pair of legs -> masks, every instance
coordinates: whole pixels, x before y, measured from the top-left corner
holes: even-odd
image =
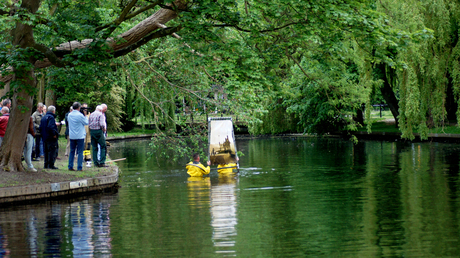
[[[65,153],[65,156],[68,156],[70,151],[70,137],[67,135],[66,137],[67,141]]]
[[[92,153],[92,158],[94,165],[98,166],[99,165],[104,165],[106,160],[106,144],[105,137],[102,130],[90,130],[91,137]],[[100,146],[100,156],[98,160],[98,157],[98,143]]]
[[[24,148],[24,159],[27,165],[29,170],[34,170],[34,166],[32,164],[32,160],[31,162],[32,156],[32,150],[33,146],[34,138],[31,134],[27,134],[26,140],[26,144]]]
[[[52,139],[44,141],[44,159],[45,157],[44,164],[44,168],[49,168],[53,169],[57,167],[55,167],[55,163],[57,156],[58,147],[58,143],[57,139]]]
[[[83,157],[84,143],[84,139],[70,139],[70,148],[68,170],[73,170],[75,154],[76,151],[78,156],[77,161],[77,170],[82,171]]]
[[[42,157],[44,154],[44,143],[40,134],[36,134],[35,141],[35,157],[33,158],[39,159],[41,155]]]

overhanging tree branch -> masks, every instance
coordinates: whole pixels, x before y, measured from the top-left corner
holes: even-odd
[[[51,64],[56,66],[61,67],[72,65],[71,63],[61,61],[63,56],[72,54],[72,50],[64,50],[66,49],[56,50],[57,49],[51,50],[43,46],[38,46],[34,47],[41,52],[46,56],[46,59],[37,61],[35,64],[35,68],[44,68],[50,66]],[[179,31],[182,28],[178,27],[169,28],[158,30],[148,35],[142,39],[135,43],[123,49],[112,52],[111,58],[116,58],[127,54],[133,51],[149,42],[150,40],[167,36]],[[94,40],[88,40],[89,42],[83,42],[80,44],[88,44],[93,41]],[[98,61],[95,58],[94,61]]]
[[[65,62],[60,58],[49,48],[41,44],[35,44],[34,48],[43,54],[44,54],[47,59],[54,65],[58,67],[64,67],[69,65],[69,63],[67,62]]]
[[[134,44],[132,44],[129,46],[123,49],[118,50],[113,53],[113,58],[116,58],[125,55],[130,52],[144,45],[150,41],[150,40],[167,36],[179,31],[182,27],[171,27],[164,29],[158,30],[148,35]]]
[[[139,0],[132,0],[122,11],[119,17],[113,21],[109,23],[102,26],[97,27],[95,30],[97,32],[107,28],[110,28],[108,32],[106,32],[106,35],[110,35],[122,22],[131,18],[146,10],[150,9],[150,8],[146,9],[144,9],[140,13],[138,10],[135,15],[128,17],[129,12],[134,6],[137,2]],[[153,4],[151,8],[156,6],[158,4]]]
[[[164,8],[159,10],[130,29],[117,37],[107,39],[107,43],[113,54],[113,57],[118,57],[124,54],[126,54],[147,43],[147,39],[153,39],[169,35],[174,32],[178,31],[180,27],[171,28],[155,33],[151,33],[162,27],[158,24],[165,24],[169,21],[177,17],[177,12]],[[61,44],[57,47],[53,48],[52,50],[56,56],[61,57],[72,52],[72,50],[79,49],[88,48],[94,40],[92,39],[79,40],[72,41]],[[34,65],[36,69],[48,67],[53,64],[47,59],[36,61]],[[186,0],[177,0],[171,4],[175,7],[174,10],[186,8]]]

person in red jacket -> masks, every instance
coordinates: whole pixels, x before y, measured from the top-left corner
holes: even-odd
[[[1,109],[2,116],[0,118],[0,147],[3,140],[6,130],[7,125],[9,120],[9,108],[5,106]]]

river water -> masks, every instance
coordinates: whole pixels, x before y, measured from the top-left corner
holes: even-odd
[[[246,155],[240,157],[240,171],[237,176],[223,177],[214,172],[202,179],[188,178],[184,168],[185,160],[179,164],[155,159],[148,160],[148,141],[133,141],[113,143],[109,151],[112,159],[127,157],[126,161],[119,162],[121,187],[117,193],[96,195],[73,200],[0,208],[0,257],[249,257],[460,257],[459,148],[457,144],[362,141],[355,145],[348,141],[339,139],[292,138],[267,139],[237,139],[237,148]]]

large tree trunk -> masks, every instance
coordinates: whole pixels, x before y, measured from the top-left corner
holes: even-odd
[[[381,78],[383,81],[383,85],[381,88],[381,93],[386,103],[389,107],[392,114],[395,120],[395,124],[397,128],[398,127],[399,105],[399,103],[397,99],[391,86],[390,82],[394,74],[390,67],[388,71],[387,72],[386,65],[387,64],[382,63],[377,65],[377,69],[381,69],[380,70],[382,76]]]
[[[36,89],[36,80],[33,68],[23,68],[17,69],[13,68],[14,73],[12,81],[17,83],[21,86],[15,89],[12,101],[12,109],[4,138],[0,150],[0,167],[7,171],[23,171],[21,159],[32,109],[33,101],[32,94]],[[33,37],[33,29],[31,26],[18,22],[12,34],[13,38],[13,44],[21,49],[32,47],[36,44]],[[35,13],[38,9],[40,4],[40,0],[23,0],[20,7],[27,10],[31,13]],[[36,61],[30,57],[26,57],[28,60],[21,60],[32,64]]]
[[[55,90],[50,89],[48,90],[46,90],[45,97],[45,101],[44,103],[47,107],[51,105],[56,105],[56,95],[54,91]]]

